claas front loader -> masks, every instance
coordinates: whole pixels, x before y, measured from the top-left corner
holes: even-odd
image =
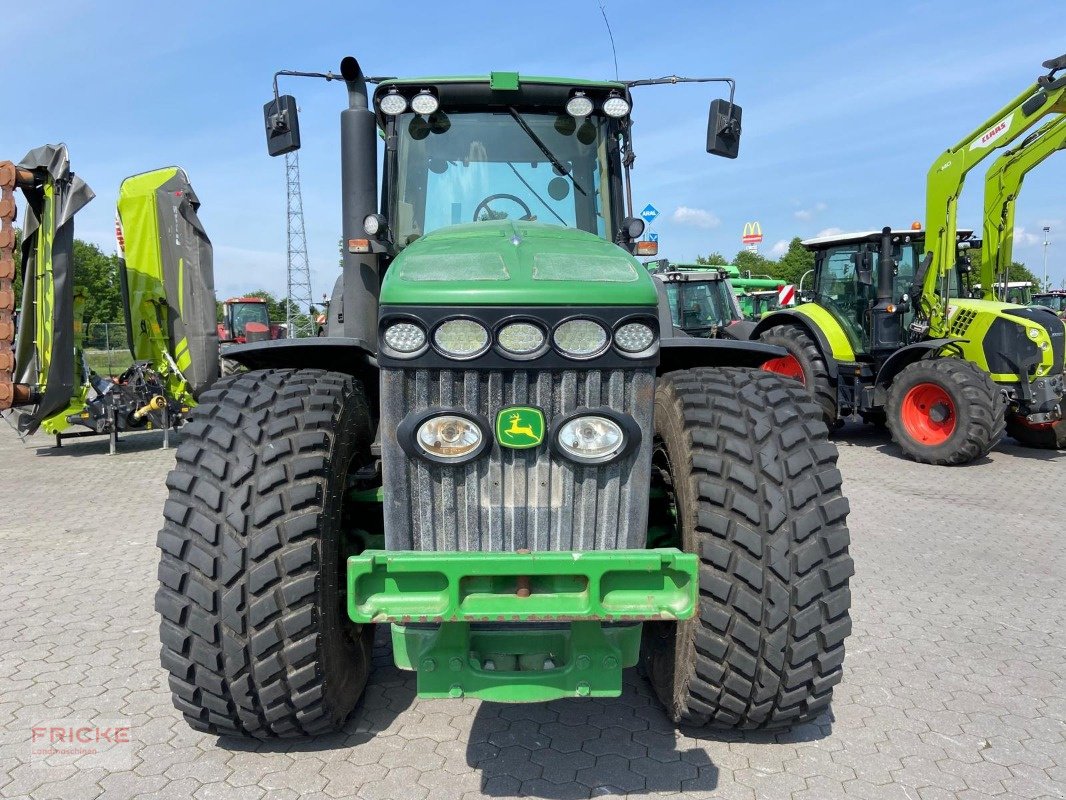
[[[995,161],[986,176],[984,200],[984,235],[981,253],[981,275],[983,281],[989,274],[998,276],[998,285],[1005,293],[1010,287],[1008,271],[1013,259],[1013,244],[1016,204],[1025,176],[1053,154],[1066,147],[1066,116],[1056,116],[1042,126],[1019,145],[1006,152]],[[1022,414],[1010,414],[1007,419],[1007,433],[1020,442],[1029,446],[1059,449],[1066,448],[1066,410],[1060,400],[1058,419],[1033,423]],[[987,299],[1010,299],[996,290],[992,295],[982,289],[982,298]],[[1062,309],[1049,306],[1037,299],[1035,305],[1042,305],[1059,317]]]
[[[763,343],[692,338],[675,333],[658,285],[633,255],[644,226],[630,211],[632,88],[685,80],[594,81],[499,72],[473,77],[365,78],[357,60],[346,57],[340,69],[349,97],[340,122],[344,265],[325,336],[234,345],[226,354],[249,368],[206,391],[184,431],[164,510],[157,605],[173,701],[194,728],[216,733],[270,737],[314,734],[342,726],[368,683],[374,626],[389,625],[395,664],[416,672],[418,696],[517,701],[618,696],[624,668],[639,664],[673,720],[690,724],[745,728],[788,726],[823,714],[840,675],[849,620],[847,503],[821,414],[802,386],[760,368],[785,351]],[[264,110],[270,152],[276,156],[300,146],[295,99],[278,93]],[[738,155],[740,112],[730,96],[711,105],[707,150],[729,158]],[[379,206],[377,150],[380,136],[383,158]]]
[[[1001,303],[992,297],[996,277],[986,264],[981,267],[982,298],[969,298],[973,268],[965,254],[971,242],[957,230],[957,202],[966,173],[993,152],[1008,145],[1042,120],[1066,112],[1066,58],[1049,60],[1037,82],[935,161],[928,173],[925,229],[874,231],[817,238],[804,243],[815,255],[815,301],[763,318],[755,332],[762,341],[786,347],[799,366],[795,370],[818,401],[828,425],[856,412],[872,423],[886,423],[904,454],[920,462],[945,465],[968,463],[986,454],[1002,436],[1008,420],[1035,430],[1053,429],[1062,417],[1063,367],[1066,332],[1061,321],[1047,310]]]

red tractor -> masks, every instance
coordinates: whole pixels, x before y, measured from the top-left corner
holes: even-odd
[[[243,344],[249,342],[279,339],[284,338],[285,332],[283,325],[270,323],[267,302],[261,298],[248,296],[228,299],[223,304],[223,321],[218,324],[217,329],[220,342],[224,344],[235,343]]]

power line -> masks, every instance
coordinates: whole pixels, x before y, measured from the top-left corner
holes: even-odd
[[[303,213],[298,151],[285,154],[287,193],[287,268],[286,321],[289,338],[315,335],[315,324],[311,309],[313,301]]]

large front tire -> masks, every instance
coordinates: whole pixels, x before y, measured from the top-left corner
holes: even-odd
[[[919,360],[904,367],[894,379],[888,390],[887,407],[887,423],[895,441],[907,456],[918,462],[940,465],[957,465],[971,462],[985,455],[998,443],[1004,432],[1006,400],[988,374],[971,362],[955,358],[942,357]]]
[[[823,420],[831,431],[837,426],[839,415],[836,386],[830,376],[826,361],[817,342],[803,329],[795,325],[776,325],[763,332],[759,337],[760,341],[783,347],[793,359],[792,363],[799,366],[798,374],[789,368],[782,372],[786,377],[792,377],[805,385],[822,410]]]
[[[349,469],[368,456],[371,438],[370,416],[361,385],[348,376],[319,370],[263,370],[223,378],[204,394],[186,425],[167,484],[170,490],[158,543],[162,552],[156,606],[161,616],[162,665],[169,671],[173,703],[195,729],[221,735],[248,735],[261,738],[309,735],[335,730],[343,724],[365,688],[371,661],[372,626],[353,626],[343,609],[344,583],[342,505]]]
[[[848,502],[842,495],[836,448],[830,441],[818,407],[803,387],[764,371],[739,369],[696,369],[663,375],[656,388],[654,469],[669,508],[663,517],[675,520],[676,545],[700,556],[699,612],[696,618],[677,623],[646,623],[642,648],[642,669],[671,718],[677,723],[724,728],[778,728],[813,719],[826,710],[842,673],[845,639],[851,629],[849,579],[853,572],[846,521]]]

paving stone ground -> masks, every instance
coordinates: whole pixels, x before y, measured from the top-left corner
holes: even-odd
[[[534,797],[556,800],[614,795],[819,800],[842,797],[911,800],[1066,797],[1066,513],[1066,455],[1024,450],[1008,440],[983,462],[950,470],[903,461],[882,434],[855,426],[838,438],[847,494],[852,502],[854,629],[832,713],[793,732],[774,735],[724,735],[691,730],[675,732],[636,673],[628,675],[622,698],[527,705],[415,700],[413,678],[393,668],[383,639],[376,652],[378,665],[364,702],[341,735],[283,744],[221,739],[192,732],[172,708],[157,654],[157,620],[152,609],[164,475],[173,457],[152,433],[123,440],[119,456],[107,457],[105,440],[79,442],[54,451],[42,435],[22,445],[6,427],[0,437],[0,797],[79,798],[426,798]],[[51,767],[31,758],[32,728],[56,720],[127,721],[131,743],[114,750],[123,762],[109,767],[83,760]]]

